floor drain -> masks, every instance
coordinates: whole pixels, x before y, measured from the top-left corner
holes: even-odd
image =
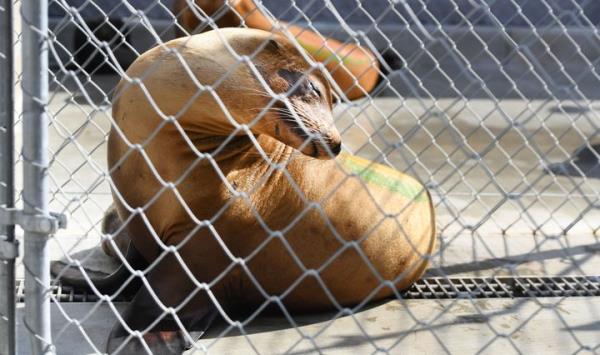
[[[445,299],[468,298],[511,298],[534,297],[565,297],[588,296],[600,296],[600,276],[561,276],[559,277],[509,277],[475,278],[471,277],[459,278],[450,278],[436,277],[424,278],[415,283],[402,294],[404,299]]]
[[[422,279],[416,282],[401,294],[404,299],[445,299],[498,298],[551,297],[579,297],[600,296],[600,276],[555,276],[553,277],[509,277],[475,278],[471,277],[457,278],[431,277]],[[52,287],[53,300],[57,302],[96,302],[101,299],[95,294],[87,291],[74,289],[73,287],[57,284]],[[16,297],[18,302],[24,302],[24,283],[22,279],[17,281]],[[126,302],[131,300],[131,295],[118,295],[110,300],[117,302]]]

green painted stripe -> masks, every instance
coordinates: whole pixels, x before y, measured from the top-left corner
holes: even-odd
[[[399,193],[409,199],[419,202],[427,201],[427,195],[423,186],[421,185],[416,185],[415,183],[406,181],[400,178],[387,175],[376,171],[362,164],[353,161],[349,159],[343,159],[342,162],[349,168],[351,172],[357,175],[366,182],[375,184],[384,187],[393,192]]]

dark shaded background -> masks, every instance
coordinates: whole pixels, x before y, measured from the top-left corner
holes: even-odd
[[[352,24],[371,24],[373,19],[382,24],[404,24],[412,22],[407,6],[423,24],[466,25],[466,19],[476,26],[497,26],[498,22],[507,27],[521,27],[530,26],[528,22],[536,26],[556,26],[556,18],[566,26],[598,26],[600,22],[600,0],[406,0],[402,1],[382,0],[333,0],[336,10],[345,21]],[[78,9],[82,16],[87,19],[105,17],[101,10],[113,19],[131,16],[136,9],[142,11],[150,18],[172,19],[168,11],[172,4],[172,0],[129,0],[127,5],[119,0],[96,0],[92,2],[88,0],[60,0]],[[288,20],[301,19],[305,16],[315,22],[338,22],[333,13],[326,8],[323,0],[296,0],[297,7],[293,9],[291,0],[264,0],[263,2],[277,17]],[[64,10],[58,5],[59,1],[55,1],[50,8],[51,16],[59,17],[64,15]],[[523,15],[518,14],[519,6]]]
[[[299,23],[311,21],[322,34],[344,41],[358,42],[379,54],[380,62],[389,64],[382,78],[385,82],[372,96],[444,97],[501,98],[539,98],[581,100],[600,99],[600,43],[598,32],[600,21],[600,0],[332,0],[335,9],[327,8],[324,0],[263,0],[266,7],[278,18]],[[56,69],[59,63],[83,76],[114,72],[115,65],[97,43],[108,43],[120,66],[126,68],[141,52],[174,37],[175,20],[170,11],[173,0],[54,0],[50,3],[51,27],[57,39],[56,54],[51,59],[52,68]],[[145,18],[155,31],[149,31]]]

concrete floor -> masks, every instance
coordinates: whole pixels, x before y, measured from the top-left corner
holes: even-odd
[[[245,336],[235,329],[228,331],[225,323],[214,327],[187,354],[305,354],[385,354],[541,354],[591,354],[600,352],[600,297],[588,298],[492,299],[470,300],[418,300],[392,301],[358,312],[351,316],[336,317],[334,313],[294,317],[295,327],[283,317],[259,317],[244,327]],[[103,350],[107,335],[115,318],[108,304],[65,303],[52,306],[52,318],[53,340],[58,354],[65,355],[94,354]],[[19,354],[30,354],[22,321],[19,325]],[[19,321],[23,313],[21,304],[18,311]],[[124,304],[115,304],[117,309],[123,309]]]
[[[428,274],[453,276],[532,275],[598,275],[600,268],[600,180],[551,176],[542,170],[547,164],[564,160],[591,136],[599,123],[600,103],[506,100],[502,101],[451,99],[426,100],[386,98],[337,106],[337,125],[343,133],[345,150],[416,175],[431,188],[436,204],[441,245]],[[216,354],[279,353],[317,353],[315,346],[324,353],[374,353],[377,349],[391,353],[540,353],[574,353],[583,349],[600,352],[600,298],[570,298],[565,299],[394,301],[330,321],[330,315],[303,316],[297,320],[301,327],[293,328],[285,318],[257,318],[246,329],[247,337],[229,333],[221,339],[216,329],[198,344]],[[52,259],[69,257],[80,260],[90,269],[107,270],[115,266],[98,251],[102,213],[111,201],[108,184],[104,176],[106,137],[110,124],[108,108],[56,90],[49,109],[54,118],[50,130],[50,143],[53,156],[51,170],[51,210],[70,214],[69,227],[50,239]],[[107,304],[53,304],[53,333],[60,354],[95,353],[92,344],[100,349],[115,318]],[[20,334],[20,353],[29,353],[22,328]],[[68,319],[78,320],[80,327],[69,323]]]
[[[386,98],[373,101],[356,102],[354,106],[340,105],[336,108],[337,126],[342,131],[346,150],[407,172],[427,183],[435,200],[441,247],[432,272],[450,275],[477,275],[518,274],[522,275],[595,274],[598,266],[600,215],[600,179],[552,176],[545,173],[544,168],[548,163],[564,161],[592,135],[600,120],[596,117],[600,104],[561,102],[562,108],[557,108],[557,102],[508,100],[502,101],[440,99],[436,101]],[[80,97],[72,98],[58,91],[49,106],[54,118],[51,128],[51,147],[54,157],[50,171],[52,195],[51,209],[69,214],[69,228],[59,232],[51,242],[54,256],[77,255],[78,260],[87,256],[91,263],[100,258],[91,248],[98,247],[102,214],[111,201],[108,183],[103,173],[105,168],[105,142],[110,123],[109,114],[103,106],[95,109]],[[590,110],[573,113],[571,108],[582,105]]]

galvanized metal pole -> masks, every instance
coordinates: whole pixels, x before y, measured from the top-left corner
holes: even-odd
[[[49,216],[48,203],[48,178],[47,174],[48,158],[47,154],[48,142],[48,119],[45,110],[48,100],[48,45],[47,41],[48,27],[48,0],[22,0],[22,22],[23,92],[23,191],[24,213],[30,215]],[[30,334],[32,354],[54,354],[51,338],[49,289],[50,285],[49,254],[47,243],[48,234],[39,232],[34,226],[22,225],[24,232],[25,302],[25,322]]]
[[[0,0],[0,142],[0,207],[12,208],[14,203],[14,138],[13,134],[14,114],[14,64],[13,49],[12,0]],[[0,260],[0,355],[11,355],[16,354],[15,307],[15,259]],[[14,225],[5,226],[0,224],[0,238],[7,243],[14,243]]]

